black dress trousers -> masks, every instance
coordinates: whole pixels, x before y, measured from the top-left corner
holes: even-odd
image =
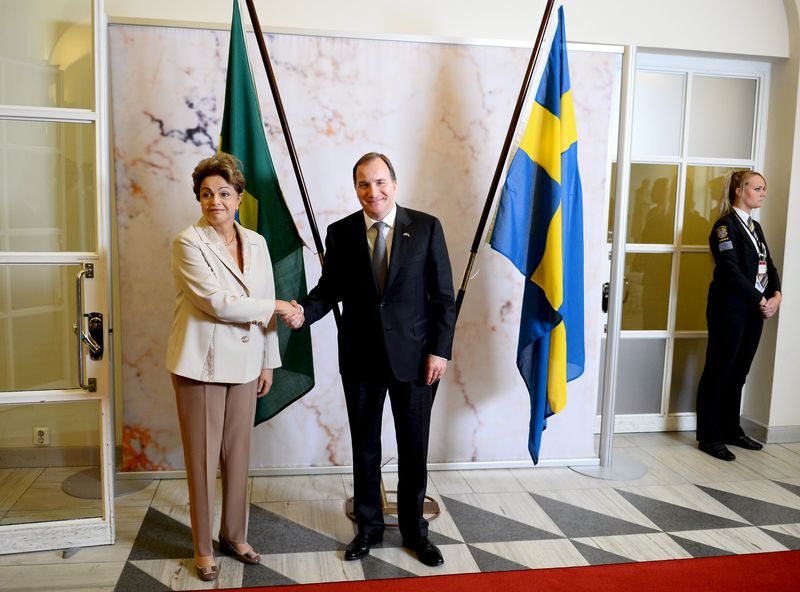
[[[397,381],[386,364],[385,371],[372,373],[369,377],[354,377],[342,376],[353,449],[354,499],[354,513],[359,532],[380,536],[385,528],[380,493],[382,450],[381,445],[381,429],[385,399],[388,391],[398,446],[398,491],[397,496],[399,528],[403,541],[412,542],[428,535],[428,523],[422,514],[427,485],[427,460],[432,404],[432,388],[421,381]]]
[[[697,440],[701,442],[723,442],[734,439],[744,434],[740,426],[740,412],[743,387],[758,346],[763,326],[763,320],[758,309],[750,309],[709,301],[706,313],[709,331],[705,365],[698,388],[697,409]]]

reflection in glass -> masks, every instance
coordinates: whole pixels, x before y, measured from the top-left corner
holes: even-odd
[[[669,410],[670,413],[695,413],[697,387],[704,364],[707,338],[676,338],[674,344]]]
[[[712,224],[716,221],[719,216],[720,201],[726,174],[736,168],[707,166],[688,166],[686,173],[686,192],[683,221],[682,238],[682,245],[699,245],[708,246],[708,239]]]
[[[6,16],[0,20],[0,104],[12,105],[94,109],[94,72],[92,6],[92,0],[0,0],[0,13]]]
[[[678,165],[632,164],[630,189],[632,198],[629,203],[628,235],[627,243],[673,244],[675,206]]]
[[[625,276],[628,282],[628,296],[623,305],[622,316],[622,330],[666,330],[667,326],[670,278],[672,257],[671,253],[627,253],[625,263]]]
[[[622,337],[619,343],[619,353],[615,413],[620,414],[660,414],[661,408],[666,341],[662,339],[633,339]],[[604,365],[600,364],[599,384],[603,385],[604,375]],[[606,340],[604,336],[601,345],[601,360],[605,357]],[[598,398],[597,414],[601,413],[602,401]]]
[[[101,418],[99,401],[91,401],[29,404],[0,404],[0,524],[18,524],[102,516],[102,503],[99,497],[99,484],[95,499],[76,498],[75,493],[86,494],[76,487],[74,475],[91,467],[99,467],[101,458]],[[44,428],[44,432],[34,428]]]
[[[0,367],[4,370],[0,375],[0,391],[60,389],[77,388],[78,384],[75,338],[72,328],[75,321],[75,276],[81,267],[77,265],[59,267],[24,265],[12,266],[0,266],[0,291],[4,292],[0,300]]]
[[[736,159],[751,159],[752,155],[757,87],[757,80],[752,78],[739,78],[695,75],[692,79],[692,95],[690,109],[690,123],[688,146],[689,157]]]
[[[96,247],[95,142],[94,125],[88,124],[0,120],[0,251],[94,251]]]
[[[677,165],[631,163],[630,195],[628,213],[627,243],[658,244],[673,244],[678,169]],[[616,184],[615,185],[616,163],[612,165],[611,196],[609,213],[608,242],[613,240],[614,213]]]
[[[705,315],[708,289],[712,276],[714,265],[713,256],[709,253],[681,253],[680,260],[676,322],[675,328],[679,331],[707,331],[707,324]]]

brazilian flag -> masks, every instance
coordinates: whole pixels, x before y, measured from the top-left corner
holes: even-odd
[[[246,183],[246,189],[240,208],[240,223],[264,236],[271,256],[277,298],[282,300],[301,299],[306,296],[307,292],[302,250],[303,244],[283,196],[268,147],[253,77],[248,57],[244,32],[237,0],[233,0],[233,8],[224,110],[220,141],[220,150],[234,155],[241,161]],[[275,369],[272,388],[267,395],[258,399],[255,421],[256,425],[269,419],[313,388],[314,380],[311,336],[308,328],[298,331],[292,331],[278,321],[279,345],[282,367]]]

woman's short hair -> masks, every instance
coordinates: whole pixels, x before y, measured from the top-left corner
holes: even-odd
[[[763,174],[752,170],[744,169],[742,170],[735,170],[728,173],[726,177],[722,192],[720,207],[720,216],[724,216],[731,212],[736,200],[737,194],[737,190],[743,190],[751,176],[758,176],[764,179]]]
[[[217,175],[221,177],[235,189],[237,193],[241,194],[245,188],[245,179],[240,169],[241,163],[238,158],[228,153],[220,152],[212,156],[204,159],[199,162],[192,173],[193,185],[193,191],[198,201],[200,201],[200,188],[204,179],[208,177]]]
[[[386,164],[393,182],[397,181],[394,168],[391,162],[387,156],[383,154],[375,152],[369,152],[360,157],[353,167],[353,183],[356,184],[356,175],[358,167],[365,163],[375,159],[381,159]]]

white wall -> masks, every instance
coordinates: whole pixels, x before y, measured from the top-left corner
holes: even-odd
[[[783,0],[674,0],[658,3],[646,0],[564,0],[568,37],[571,42],[633,44],[645,47],[775,57],[789,57],[789,44]],[[532,44],[545,4],[545,0],[406,0],[399,2],[384,0],[255,0],[261,26],[270,31],[326,32],[343,36],[370,37],[433,37],[439,39],[466,40],[505,44]],[[230,24],[231,3],[218,0],[105,0],[110,22],[166,22],[173,25],[225,28]]]
[[[792,172],[800,169],[800,124],[797,83],[800,75],[800,0],[676,0],[658,3],[639,0],[565,0],[568,38],[572,43],[635,44],[643,48],[763,57],[775,60],[771,84],[765,172],[769,182],[769,202],[762,212],[762,220],[783,279],[784,303],[777,319],[767,324],[758,355],[754,363],[744,413],[768,435],[768,427],[777,436],[774,428],[786,427],[792,438],[800,436],[800,364],[800,343],[794,334],[800,326],[800,303],[796,297],[798,281],[796,270],[800,269],[800,180]],[[482,42],[506,45],[531,45],[545,0],[435,0],[407,0],[402,3],[377,0],[345,0],[334,2],[323,0],[255,0],[261,23],[265,30],[284,32],[327,33],[341,36]],[[230,20],[231,3],[218,0],[105,0],[110,22],[228,28]]]
[[[768,200],[782,204],[778,207],[765,208],[765,230],[770,239],[771,248],[779,253],[778,265],[782,275],[782,290],[784,298],[776,323],[768,323],[764,338],[769,348],[762,348],[754,365],[751,383],[763,385],[762,395],[753,399],[745,412],[759,423],[769,427],[768,434],[773,441],[787,440],[796,442],[800,435],[800,358],[800,341],[796,338],[800,324],[800,303],[797,296],[800,280],[797,273],[800,268],[800,178],[792,172],[800,170],[800,98],[798,94],[798,80],[800,76],[800,0],[785,0],[789,35],[792,42],[790,59],[773,67],[772,94],[765,174],[769,180]]]

